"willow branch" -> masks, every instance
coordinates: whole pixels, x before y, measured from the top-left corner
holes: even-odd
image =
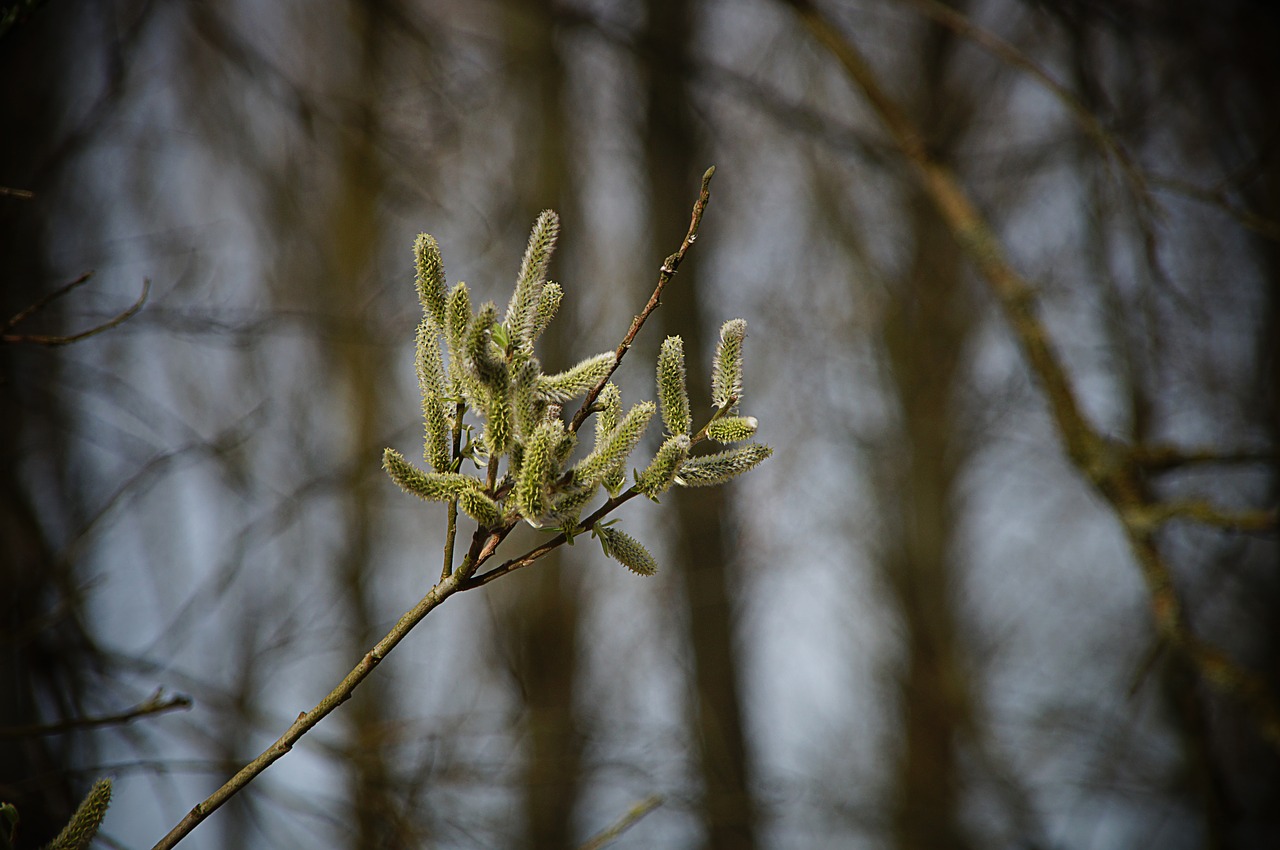
[[[154,845],[153,850],[166,850],[173,847],[208,817],[274,763],[290,751],[297,742],[327,716],[349,699],[354,691],[395,647],[433,610],[460,589],[460,585],[472,576],[475,570],[489,558],[510,528],[485,534],[476,533],[472,548],[463,564],[448,577],[436,584],[414,607],[404,614],[396,624],[314,708],[301,714],[277,740],[210,796],[196,806],[160,841]]]

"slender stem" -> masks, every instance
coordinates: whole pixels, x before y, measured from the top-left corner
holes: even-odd
[[[455,593],[493,553],[512,528],[507,527],[486,533],[478,531],[473,537],[471,550],[457,570],[434,586],[414,607],[404,614],[396,624],[312,710],[300,714],[290,727],[269,747],[205,800],[198,804],[160,841],[154,845],[153,850],[166,850],[173,847],[209,816],[275,762],[289,752],[295,743],[349,698],[355,690],[426,615]]]
[[[6,331],[17,325],[52,302],[68,294],[75,289],[89,281],[95,273],[91,270],[82,274],[75,279],[43,297],[20,311],[9,319],[0,327],[0,331]]]
[[[737,395],[731,395],[724,404],[719,407],[708,420],[691,439],[691,445],[695,445],[706,438],[707,430],[712,424],[722,418],[732,407],[738,400]]]
[[[446,537],[441,577],[441,581],[449,577],[452,572],[452,565],[454,554],[457,526],[458,505],[457,499],[449,500],[448,507]],[[452,433],[452,458],[455,465],[460,463],[462,425],[466,407],[462,401],[456,402],[454,427]]]
[[[629,330],[615,351],[615,361],[608,373],[587,394],[568,427],[576,433],[592,411],[596,399],[620,364],[648,317],[659,305],[662,292],[677,272],[686,254],[697,238],[700,225],[705,209],[710,200],[709,185],[716,169],[713,165],[703,174],[699,196],[693,207],[689,228],[678,250],[666,258],[659,270],[659,277],[655,288],[641,313],[634,317]]]
[[[464,591],[479,588],[495,580],[532,564],[568,541],[569,537],[562,531],[544,543],[515,558],[509,560],[489,571],[466,581],[458,589]],[[586,533],[601,519],[626,502],[641,493],[633,486],[617,496],[611,498],[585,519],[580,521],[572,532],[574,536]]]

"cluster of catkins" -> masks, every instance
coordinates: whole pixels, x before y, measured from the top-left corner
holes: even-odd
[[[561,530],[569,537],[589,529],[579,527],[581,514],[602,486],[613,500],[626,495],[626,462],[658,410],[668,433],[645,470],[633,473],[632,490],[655,499],[672,486],[713,486],[751,469],[771,454],[769,446],[748,442],[756,430],[756,419],[737,414],[742,391],[742,353],[746,322],[738,318],[724,323],[714,361],[712,395],[715,411],[707,425],[694,435],[686,382],[682,338],[669,336],[661,347],[657,367],[657,402],[641,401],[624,412],[619,387],[606,382],[594,400],[594,441],[591,450],[574,463],[577,434],[561,419],[564,403],[586,396],[611,375],[617,363],[614,352],[601,353],[557,374],[545,374],[533,347],[561,304],[562,287],[545,278],[560,226],[555,212],[543,211],[533,228],[513,294],[501,321],[492,301],[474,311],[465,282],[447,289],[438,244],[430,235],[421,234],[414,244],[418,292],[424,315],[417,333],[416,359],[425,428],[425,457],[433,471],[424,473],[391,447],[384,451],[384,469],[403,490],[427,500],[453,502],[483,528],[498,528],[523,519],[534,527]],[[624,532],[598,521],[590,529],[600,540],[606,553],[637,573],[652,574],[657,567],[645,548]],[[694,445],[707,439],[734,447],[716,453],[692,455]],[[478,433],[462,419],[469,409],[484,422]],[[463,460],[470,460],[483,476],[463,473]]]

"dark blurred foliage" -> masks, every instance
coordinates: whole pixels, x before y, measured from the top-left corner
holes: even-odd
[[[409,247],[421,230],[439,238],[450,281],[468,280],[478,300],[505,300],[533,216],[553,206],[564,222],[553,273],[568,295],[540,356],[551,369],[615,346],[685,230],[701,172],[718,165],[702,236],[619,375],[627,403],[652,395],[652,357],[664,333],[685,336],[696,409],[705,410],[708,353],[722,319],[748,318],[747,401],[776,457],[739,483],[625,507],[621,521],[659,555],[660,576],[643,582],[608,563],[591,540],[434,612],[343,708],[189,839],[193,846],[577,847],[653,793],[665,798],[617,847],[1272,847],[1280,843],[1280,759],[1245,712],[1154,637],[1147,594],[1117,523],[1059,447],[1041,394],[981,280],[854,88],[786,4],[763,2],[80,2],[0,5],[0,324],[91,270],[93,278],[2,332],[0,381],[0,797],[21,810],[21,847],[47,841],[100,774],[117,778],[103,834],[118,846],[147,846],[325,693],[438,576],[445,514],[401,495],[377,468],[384,445],[410,453],[420,437],[411,354],[416,312]],[[1280,414],[1280,19],[1268,3],[866,1],[822,4],[996,227],[1016,268],[1037,285],[1043,322],[1094,424],[1121,442],[1166,442],[1236,457],[1150,475],[1154,499],[1205,498],[1227,510],[1276,508]],[[1280,578],[1275,531],[1240,532],[1175,521],[1159,537],[1195,631],[1280,691]],[[1033,74],[944,23],[953,8],[1061,84],[1137,167],[1133,180]],[[156,689],[192,695],[194,708],[93,727],[82,722],[143,704]],[[108,322],[136,299],[145,277],[154,288],[138,316],[69,346],[38,342]]]

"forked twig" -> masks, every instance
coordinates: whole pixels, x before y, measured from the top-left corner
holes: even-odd
[[[142,292],[138,299],[130,307],[103,323],[81,332],[67,336],[32,334],[11,334],[7,331],[88,281],[94,272],[86,272],[79,277],[24,309],[9,319],[3,326],[4,333],[0,333],[0,341],[13,344],[24,343],[48,346],[59,346],[71,344],[93,336],[120,325],[134,316],[142,309],[149,295],[151,284],[150,279],[144,279]]]
[[[1161,506],[1152,502],[1143,483],[1141,454],[1106,438],[1084,417],[1075,390],[1039,316],[1035,288],[1012,267],[995,232],[949,170],[932,156],[920,131],[894,99],[890,97],[857,47],[809,0],[788,0],[812,35],[834,55],[877,114],[956,241],[988,283],[1046,395],[1057,432],[1073,464],[1111,506],[1123,528],[1147,588],[1157,633],[1188,658],[1202,679],[1221,692],[1235,698],[1251,712],[1264,738],[1280,749],[1280,704],[1263,680],[1196,636],[1190,627],[1168,564],[1157,547],[1155,535],[1161,520]],[[1235,519],[1235,525],[1273,527],[1274,513]],[[1217,515],[1199,508],[1200,518],[1215,520]]]

